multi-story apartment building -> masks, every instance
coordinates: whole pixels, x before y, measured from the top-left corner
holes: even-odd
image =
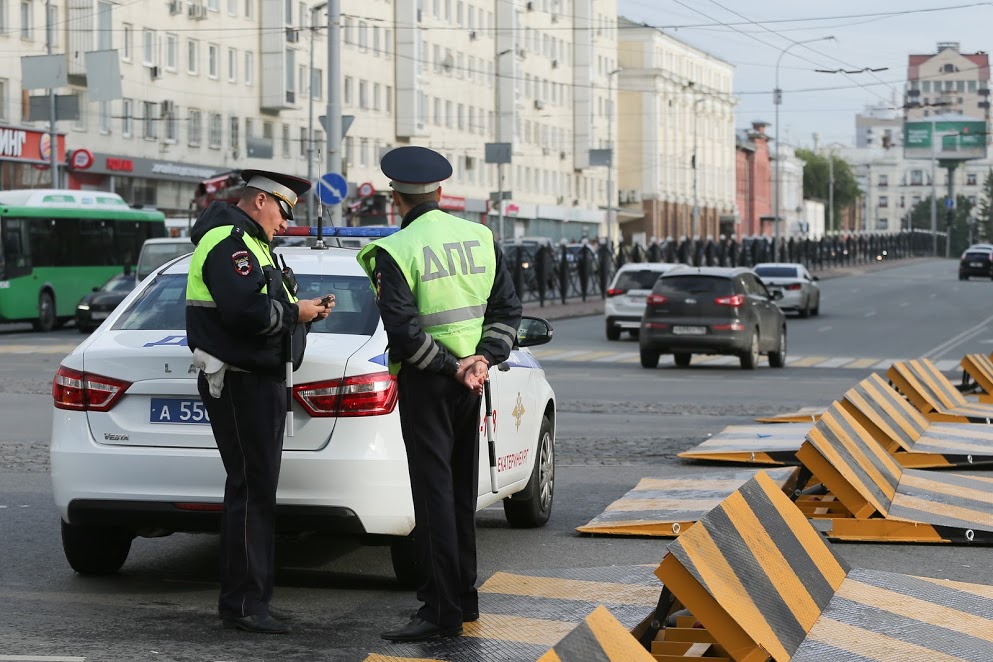
[[[933,113],[959,113],[969,117],[985,120],[989,128],[990,117],[989,58],[985,52],[970,54],[961,54],[959,42],[939,42],[935,54],[910,54],[908,60],[908,76],[905,101],[907,120],[919,121]]]
[[[352,186],[369,182],[376,193],[361,204],[354,198],[346,202],[348,210],[363,208],[364,222],[389,223],[388,184],[377,165],[385,149],[404,144],[430,145],[452,161],[455,175],[444,185],[444,207],[473,220],[497,219],[490,195],[501,188],[496,165],[484,162],[485,143],[512,142],[512,162],[502,169],[507,236],[542,235],[555,239],[606,235],[607,168],[590,164],[590,150],[609,146],[609,75],[616,67],[616,0],[343,0],[342,5],[339,97],[343,114],[355,117],[342,145],[344,174]],[[326,169],[325,137],[318,120],[327,107],[326,4],[276,0],[163,0],[121,4],[107,0],[53,0],[54,51],[68,54],[70,85],[57,93],[80,95],[82,112],[78,120],[58,122],[69,152],[85,150],[94,157],[76,159],[63,181],[70,186],[116,190],[129,201],[175,211],[186,210],[197,181],[234,168],[264,168],[315,178]],[[37,124],[20,98],[19,57],[46,51],[44,2],[24,0],[16,13],[0,0],[0,60],[8,77],[0,80],[0,123],[19,128],[45,129],[47,114]],[[119,51],[123,99],[89,104],[82,53],[109,49]],[[4,186],[39,185],[49,176],[26,165],[12,165],[18,174],[5,178],[0,154],[0,182]]]
[[[736,232],[735,136],[734,119],[735,98],[732,92],[733,66],[656,29],[621,19],[622,31],[619,47],[620,75],[620,127],[619,132],[620,198],[637,217],[625,224],[625,234],[644,233],[649,237],[714,236]],[[698,221],[694,229],[694,207],[698,208]]]

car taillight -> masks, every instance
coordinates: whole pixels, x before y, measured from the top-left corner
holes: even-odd
[[[396,406],[397,398],[396,378],[387,372],[381,372],[333,380],[303,384],[292,387],[294,397],[312,417],[351,417],[381,415],[391,413]]]
[[[744,325],[739,322],[733,322],[733,323],[721,325],[712,325],[712,330],[717,331],[744,331],[745,329]]]
[[[719,297],[714,300],[717,305],[724,305],[737,308],[743,306],[745,301],[745,296],[742,294],[736,294],[731,296]]]
[[[653,293],[648,296],[646,300],[647,305],[660,305],[665,303],[669,300],[666,296],[658,294]]]
[[[607,297],[611,297],[625,294],[626,290],[618,288],[611,288],[607,290],[606,295]]]
[[[785,289],[788,290],[793,291],[800,290],[802,286],[798,283],[793,283],[795,284],[789,284],[785,286]]]
[[[130,386],[130,382],[80,371],[60,366],[54,378],[52,392],[55,407],[61,409],[84,411],[109,411]]]

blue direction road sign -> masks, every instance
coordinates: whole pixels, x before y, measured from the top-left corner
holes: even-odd
[[[348,187],[345,179],[340,173],[327,173],[322,176],[318,183],[318,195],[321,202],[327,205],[335,205],[340,203],[347,197]]]
[[[948,209],[953,209],[955,206],[955,202],[954,198],[950,197],[946,197],[945,200],[945,207]]]

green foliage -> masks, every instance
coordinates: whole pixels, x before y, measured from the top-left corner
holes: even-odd
[[[945,197],[939,197],[937,201],[937,228],[938,232],[950,231],[951,241],[950,252],[953,257],[960,254],[971,244],[978,240],[973,232],[975,228],[969,223],[973,205],[966,196],[958,195],[956,199],[956,208],[952,210],[945,209]],[[931,195],[910,209],[909,215],[911,227],[916,229],[931,230]]]
[[[805,162],[803,178],[804,197],[821,200],[827,203],[829,196],[831,165],[828,158],[807,149],[800,148],[796,150],[796,156]],[[860,194],[858,185],[851,165],[843,159],[835,155],[829,156],[833,162],[835,218],[827,220],[830,228],[838,228],[842,210],[856,203]]]

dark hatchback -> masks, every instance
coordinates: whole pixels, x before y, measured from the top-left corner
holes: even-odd
[[[770,367],[785,367],[787,350],[786,317],[775,303],[782,293],[771,294],[753,271],[745,268],[686,268],[676,269],[660,277],[648,297],[639,335],[640,359],[643,367],[656,368],[661,354],[673,354],[676,367],[688,367],[694,354],[738,355],[742,369],[756,368],[761,354],[768,355]]]
[[[118,274],[111,278],[99,288],[94,288],[93,292],[83,297],[77,306],[75,318],[77,329],[82,333],[89,333],[96,329],[136,286],[135,276],[131,274]]]
[[[993,245],[987,244],[978,244],[969,247],[962,255],[960,259],[959,270],[958,276],[959,280],[967,280],[973,276],[977,276],[987,278],[993,278]]]

